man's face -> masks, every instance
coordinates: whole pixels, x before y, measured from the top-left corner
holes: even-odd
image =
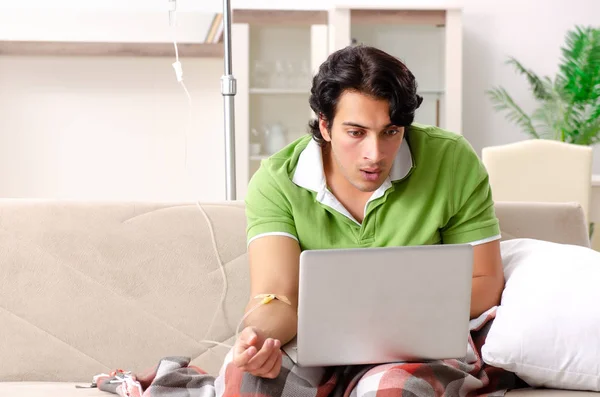
[[[327,124],[325,120],[320,120],[320,130],[325,140],[329,142],[333,181],[340,181],[340,176],[361,192],[372,192],[381,186],[389,174],[393,162],[402,142],[405,128],[392,125],[389,116],[389,105],[387,101],[374,98],[358,92],[344,92],[340,97],[331,130],[327,130]]]

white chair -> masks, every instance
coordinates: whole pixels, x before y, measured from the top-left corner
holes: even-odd
[[[586,219],[589,223],[589,212],[591,195],[592,147],[570,144],[558,141],[539,139],[532,139],[499,146],[487,147],[482,150],[482,160],[489,174],[494,201],[547,202],[559,203],[564,202],[575,202],[581,205]]]

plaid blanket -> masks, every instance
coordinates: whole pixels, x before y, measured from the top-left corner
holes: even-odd
[[[471,322],[467,356],[463,359],[440,360],[423,363],[393,363],[381,365],[350,366],[319,368],[300,368],[284,353],[282,369],[277,379],[258,378],[240,371],[231,363],[232,351],[227,355],[219,376],[215,379],[198,368],[190,367],[188,358],[164,358],[156,368],[138,376],[122,371],[95,378],[99,389],[118,394],[123,397],[213,397],[244,397],[248,396],[273,397],[326,397],[378,397],[395,396],[442,397],[503,396],[507,390],[528,386],[515,375],[500,369],[488,366],[481,360],[481,348],[495,316],[495,307]]]
[[[116,394],[122,397],[214,397],[215,393],[214,386],[214,378],[199,368],[189,365],[190,358],[184,357],[167,357],[160,360],[157,366],[139,374],[133,374],[129,371],[125,371],[120,369],[113,371],[109,374],[98,374],[93,379],[92,386],[104,391]]]

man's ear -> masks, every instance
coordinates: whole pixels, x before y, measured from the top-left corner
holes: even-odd
[[[321,115],[319,118],[319,128],[322,136],[325,141],[330,142],[331,138],[330,133],[327,127],[327,122]]]

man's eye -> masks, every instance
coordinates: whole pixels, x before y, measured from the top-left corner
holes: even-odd
[[[387,135],[392,135],[392,136],[397,134],[398,132],[399,134],[399,130],[395,129],[391,129],[386,132]]]
[[[349,129],[348,134],[354,137],[360,136],[363,133],[360,131],[354,130],[350,130]]]

